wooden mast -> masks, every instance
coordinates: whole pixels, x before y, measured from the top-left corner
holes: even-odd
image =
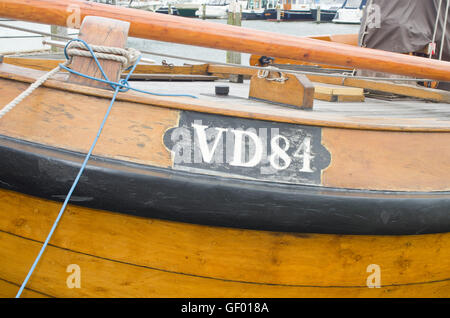
[[[244,28],[162,14],[83,1],[71,0],[0,0],[0,17],[54,25],[67,26],[67,22],[76,19],[75,14],[80,13],[80,22],[86,16],[99,16],[131,22],[129,36],[234,51],[285,58],[332,65],[355,68],[444,81],[450,81],[450,62],[440,61],[377,50],[321,41],[308,38],[284,35],[276,33],[250,30]]]

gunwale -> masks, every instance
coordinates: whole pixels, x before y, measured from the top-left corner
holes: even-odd
[[[117,100],[127,101],[135,103],[180,110],[186,110],[244,118],[264,120],[277,122],[326,127],[366,130],[411,132],[450,132],[450,121],[442,120],[430,121],[425,119],[421,120],[403,120],[386,116],[382,121],[378,118],[362,118],[346,116],[330,115],[326,119],[323,113],[277,106],[267,103],[263,103],[263,107],[250,107],[238,102],[228,103],[180,97],[170,97],[152,96],[135,92],[119,93]],[[70,92],[104,98],[112,98],[112,91],[78,85],[64,82],[65,75],[60,75],[46,81],[42,86]],[[16,66],[5,63],[0,63],[0,78],[19,82],[32,83],[45,73],[40,71]]]

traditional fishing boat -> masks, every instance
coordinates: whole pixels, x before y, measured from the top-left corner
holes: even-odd
[[[348,69],[370,70],[444,82],[450,81],[450,62],[314,39],[282,35],[172,16],[81,1],[33,0],[0,0],[0,17],[65,26],[79,13],[81,45],[73,40],[64,50],[71,62],[49,72],[9,63],[6,57],[0,65],[0,104],[8,106],[0,111],[0,216],[0,296],[11,297],[17,294],[27,297],[450,297],[450,128],[449,91],[325,73],[302,75],[294,70],[280,70],[269,63],[269,67],[250,68],[215,65],[205,65],[208,75],[250,75],[252,80],[241,83],[189,82],[131,82],[130,77],[137,60],[134,50],[120,51],[129,36],[238,51]],[[357,86],[364,85],[366,90],[387,92],[409,98],[374,99]],[[95,52],[104,73],[103,77],[93,56],[83,43]],[[127,81],[118,82],[122,68],[128,69]],[[111,48],[126,55],[125,62],[116,56]],[[108,78],[112,81],[99,82],[92,79]],[[274,44],[275,36],[284,40]]]

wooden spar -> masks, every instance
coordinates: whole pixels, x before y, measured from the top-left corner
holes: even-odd
[[[260,31],[256,33],[245,28],[202,21],[132,9],[76,0],[0,0],[0,16],[3,17],[39,23],[68,26],[68,22],[81,21],[86,16],[99,16],[131,22],[129,36],[212,48],[300,60],[316,63],[329,64],[344,67],[349,67],[443,81],[450,81],[450,63],[378,50],[357,47],[307,38]]]

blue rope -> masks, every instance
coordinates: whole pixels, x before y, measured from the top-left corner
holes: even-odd
[[[125,92],[129,90],[133,90],[139,92],[157,96],[182,97],[188,97],[197,99],[197,97],[192,95],[186,94],[163,94],[146,91],[131,87],[128,82],[129,78],[139,62],[141,58],[140,56],[135,64],[126,70],[131,69],[128,75],[125,79],[121,80],[117,83],[115,82],[109,81],[106,75],[100,65],[99,62],[92,49],[86,42],[80,39],[73,39],[67,43],[64,49],[64,52],[66,59],[70,59],[67,53],[67,49],[69,45],[72,41],[77,41],[83,43],[92,55],[104,78],[105,79],[100,79],[80,73],[65,66],[61,64],[60,65],[61,68],[74,74],[90,79],[98,81],[104,83],[108,84],[114,89],[115,86],[120,86],[120,92]]]
[[[84,77],[102,82],[107,83],[115,90],[109,106],[93,142],[75,179],[68,193],[56,219],[39,253],[30,269],[15,298],[20,298],[23,291],[35,269],[47,246],[58,224],[75,189],[78,183],[80,178],[84,171],[100,136],[113,105],[119,92],[127,91],[132,88],[129,86],[128,81],[140,60],[140,58],[128,69],[131,69],[125,79],[118,82],[109,81],[93,51],[87,43],[80,39],[74,39],[69,41],[64,50],[65,58],[69,58],[66,51],[69,43],[73,41],[79,41],[83,43],[91,53],[96,63],[104,78],[104,80],[92,77],[75,71],[60,64],[60,66],[70,72]],[[195,96],[187,95],[165,95],[168,96],[187,96],[195,98]],[[149,94],[160,95],[144,91],[141,91]]]

